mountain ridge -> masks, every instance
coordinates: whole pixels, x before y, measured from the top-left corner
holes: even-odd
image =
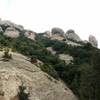
[[[20,67],[19,72],[22,70],[26,70],[30,73],[32,73],[32,78],[33,76],[34,78],[33,72],[34,66],[36,66],[36,69],[40,69],[42,73],[45,73],[47,77],[44,77],[50,82],[46,84],[42,87],[40,87],[41,85],[34,87],[42,90],[38,93],[33,96],[37,97],[32,100],[39,100],[43,99],[44,100],[48,100],[48,97],[49,96],[41,96],[41,91],[45,89],[45,85],[52,90],[51,93],[52,94],[49,98],[53,96],[52,100],[61,99],[60,97],[67,90],[62,87],[58,86],[56,82],[60,82],[62,85],[64,81],[64,83],[65,87],[69,87],[67,88],[73,92],[72,95],[73,95],[75,100],[76,96],[79,100],[99,100],[100,96],[99,95],[100,91],[99,93],[100,87],[99,89],[100,81],[100,68],[99,70],[100,62],[100,51],[97,47],[97,40],[92,36],[89,41],[91,42],[81,40],[79,36],[76,34],[74,30],[69,30],[68,29],[67,34],[66,38],[65,35],[62,29],[57,28],[53,28],[53,33],[52,31],[48,31],[43,33],[37,33],[33,31],[24,29],[22,30],[14,26],[15,24],[9,26],[9,24],[4,23],[0,26],[2,30],[0,33],[0,50],[3,54],[1,61],[2,66],[1,67],[1,71],[3,67],[4,66],[9,67],[9,62],[11,67],[13,64],[14,66],[9,68],[11,68],[11,70],[16,69],[15,66],[21,66]],[[55,86],[56,86],[61,89],[57,90],[54,89],[58,89],[54,87],[53,86],[53,89],[51,84],[49,87],[47,84],[51,83],[53,79],[54,81]],[[36,76],[36,79],[40,79],[37,82],[38,85],[39,83],[43,74],[39,75],[41,76]],[[66,97],[65,95],[63,96],[64,100],[69,99],[67,98],[71,99],[66,93]],[[13,58],[17,58],[15,56],[16,52],[19,56],[16,64],[15,61],[17,61]],[[27,92],[26,95],[24,92],[24,96],[27,95],[26,99],[24,100],[29,100]],[[59,96],[54,96],[54,90],[57,94],[58,95],[59,93]],[[23,75],[27,77],[26,78],[30,76],[30,74],[27,75]],[[2,97],[4,95],[2,91],[1,93]],[[8,50],[12,50],[11,54],[8,54],[11,52]],[[25,58],[26,56],[26,60],[22,56],[23,54]],[[24,62],[25,66],[22,66]],[[31,63],[31,68],[29,68],[29,67]],[[25,72],[21,72],[22,75]],[[59,90],[62,90],[60,94]],[[25,80],[28,82],[27,78]],[[43,81],[45,83],[46,81],[47,80]],[[16,36],[13,34],[17,34]],[[20,88],[23,89],[24,87]],[[43,92],[44,94],[45,95],[45,92]],[[14,35],[14,37],[11,36]],[[32,92],[31,92],[31,93],[35,94]],[[21,100],[23,99],[18,99]]]

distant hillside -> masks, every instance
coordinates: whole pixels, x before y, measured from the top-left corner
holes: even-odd
[[[97,47],[98,43],[94,36],[90,36],[89,39],[89,41],[84,41],[76,34],[74,30],[69,30],[65,33],[62,29],[56,28],[54,28],[50,31],[52,32],[47,31],[43,33],[37,33],[30,30],[26,30],[22,27],[19,27],[23,29],[20,29],[15,27],[16,25],[11,23],[7,25],[7,23],[3,24],[0,25],[2,31],[0,33],[0,47],[1,51],[5,48],[10,48],[13,52],[17,52],[22,54],[27,57],[28,57],[30,63],[31,62],[34,66],[34,64],[38,67],[43,71],[57,80],[62,80],[73,92],[79,99],[80,100],[100,100],[99,92],[100,92],[100,67],[100,51]],[[42,63],[41,64],[37,64],[38,61]],[[10,28],[8,27],[12,27],[15,29]],[[49,100],[47,99],[42,99],[45,100]],[[53,100],[57,100],[55,99],[50,99]],[[63,99],[66,100],[68,99]]]

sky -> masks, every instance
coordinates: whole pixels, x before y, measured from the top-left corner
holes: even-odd
[[[17,23],[15,24],[20,24],[24,26],[26,29],[30,29],[36,32],[43,32],[49,30],[50,30],[54,27],[58,27],[62,29],[66,32],[69,29],[74,29],[77,34],[84,40],[88,40],[89,35],[94,35],[97,39],[99,43],[99,49],[100,47],[100,35],[99,37],[100,31],[100,0],[0,0],[0,18],[4,20],[12,20],[10,21]]]

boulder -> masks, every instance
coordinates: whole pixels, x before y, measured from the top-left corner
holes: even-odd
[[[69,64],[74,60],[73,57],[67,54],[59,54],[59,59],[63,60],[63,62],[64,60],[66,64]]]
[[[64,31],[62,29],[58,28],[53,28],[51,31],[52,35],[57,35],[64,36]]]
[[[28,30],[26,30],[24,35],[28,38],[34,40],[35,40],[36,34],[35,32]]]
[[[66,39],[65,43],[69,44],[67,45],[76,46],[74,47],[83,46],[81,44],[70,40]]]
[[[24,29],[24,27],[22,25],[18,25],[8,20],[1,20],[0,22],[0,26],[11,27],[13,27],[20,31],[23,31]]]
[[[94,37],[96,36],[90,35],[89,37],[89,41],[93,47],[98,47],[98,42],[96,38]]]
[[[8,27],[3,34],[8,37],[15,38],[19,37],[20,34],[19,31],[18,31],[13,27]]]
[[[69,30],[65,33],[65,38],[70,40],[74,40],[74,41],[78,42],[82,41],[78,35],[76,34],[74,30],[71,29]]]
[[[51,36],[51,32],[49,31],[45,31],[43,35],[45,37],[50,38]]]

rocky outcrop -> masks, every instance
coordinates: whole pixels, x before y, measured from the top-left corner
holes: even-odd
[[[13,27],[14,25],[11,21],[5,20],[1,20],[0,22],[0,26],[3,26],[1,25],[6,26]]]
[[[96,38],[94,37],[96,36],[90,35],[89,37],[89,41],[93,47],[98,47],[98,42]]]
[[[18,31],[13,27],[8,27],[3,34],[8,37],[15,38],[19,37],[20,34],[19,31]]]
[[[64,31],[62,29],[58,28],[53,28],[51,31],[52,35],[57,35],[64,36]]]
[[[64,35],[64,31],[62,29],[58,28],[53,28],[51,31],[51,39],[54,40],[60,40],[61,41],[65,39]]]
[[[76,34],[74,30],[71,29],[69,30],[65,33],[65,38],[71,40],[78,41],[76,42],[82,41],[78,35]]]
[[[31,94],[30,95],[29,99],[32,100],[77,100],[77,99],[69,88],[68,88],[60,81],[58,81],[54,79],[47,74],[43,72],[37,67],[33,64],[32,64],[25,59],[27,59],[26,57],[16,53],[13,53],[13,59],[8,62],[3,62],[5,61],[0,60],[0,100],[19,100],[17,96],[19,90],[19,86],[23,85],[22,84],[26,87],[26,91]],[[0,52],[0,57],[2,56],[2,52]]]
[[[35,40],[36,34],[35,32],[28,30],[27,29],[24,35],[28,38],[34,40]]]
[[[24,27],[20,25],[18,25],[8,20],[0,20],[0,26],[10,27],[14,27],[16,29],[20,31],[23,31],[24,29]]]
[[[45,31],[43,35],[45,37],[50,38],[51,36],[51,32],[49,31]]]
[[[65,38],[56,34],[54,35],[52,35],[51,40],[56,40],[63,41]]]
[[[74,60],[73,57],[67,54],[59,54],[59,59],[63,60],[63,62],[64,60],[66,64],[68,64],[72,62]]]
[[[83,46],[79,43],[75,43],[77,42],[66,39],[65,43],[69,44],[67,45],[76,46]]]

